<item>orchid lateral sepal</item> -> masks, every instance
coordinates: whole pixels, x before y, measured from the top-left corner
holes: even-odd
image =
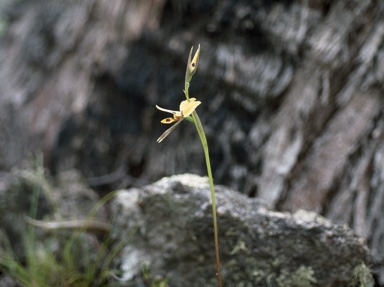
[[[180,120],[176,122],[173,126],[166,130],[157,140],[158,143],[161,143],[175,128],[181,123],[184,118],[181,118]]]

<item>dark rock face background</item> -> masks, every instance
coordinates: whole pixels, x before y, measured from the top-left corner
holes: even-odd
[[[188,172],[206,175],[203,154],[194,127],[186,122],[160,145],[155,140],[167,127],[158,123],[165,115],[155,109],[155,104],[174,110],[184,98],[183,92],[185,67],[190,47],[202,44],[199,68],[191,84],[190,94],[203,102],[197,110],[205,128],[209,142],[215,182],[232,187],[249,196],[263,199],[274,209],[294,211],[300,208],[315,211],[336,222],[347,224],[367,240],[377,270],[382,270],[384,242],[383,198],[384,194],[384,96],[384,21],[384,3],[378,0],[356,1],[341,0],[277,1],[164,1],[87,0],[79,1],[16,1],[2,10],[2,18],[7,24],[1,35],[0,54],[0,168],[3,173],[20,164],[30,151],[43,151],[46,168],[54,175],[73,168],[79,169],[91,187],[102,193],[121,187],[142,186],[167,175]],[[378,271],[378,281],[384,284],[384,272]]]

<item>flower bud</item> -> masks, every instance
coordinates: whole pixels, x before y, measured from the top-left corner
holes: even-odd
[[[198,48],[192,60],[192,55],[193,47],[191,48],[188,60],[186,75],[186,82],[188,83],[191,81],[192,77],[195,73],[197,69],[199,57],[200,51],[200,43],[198,47]]]

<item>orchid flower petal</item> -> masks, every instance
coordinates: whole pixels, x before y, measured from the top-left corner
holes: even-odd
[[[163,108],[162,108],[157,105],[156,104],[156,108],[162,111],[167,112],[173,114],[177,116],[181,116],[180,117],[182,116],[180,111],[176,111]]]
[[[182,102],[181,101],[180,107],[180,111],[184,118],[192,114],[195,110],[201,103],[200,101],[196,101],[196,99],[195,98],[191,98],[188,102],[187,100]]]
[[[182,112],[185,108],[186,105],[188,105],[188,103],[195,102],[196,100],[196,98],[190,98],[189,100],[185,100],[181,102],[179,106],[179,110]]]

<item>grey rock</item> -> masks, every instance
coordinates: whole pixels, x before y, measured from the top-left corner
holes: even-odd
[[[223,186],[215,186],[216,190],[220,253],[224,286],[313,286],[345,286],[351,283],[355,268],[362,264],[369,264],[369,252],[362,239],[346,226],[337,225],[315,213],[301,210],[293,214],[277,212],[268,209],[261,201],[247,197]],[[123,250],[120,265],[124,278],[128,281],[138,276],[145,265],[153,276],[171,277],[170,286],[217,286],[215,270],[213,230],[209,186],[206,178],[188,174],[184,174],[161,179],[157,182],[139,189],[135,188],[119,191],[112,203],[111,209],[114,226],[112,236],[117,240],[129,239],[127,246]]]
[[[1,275],[0,278],[0,286],[3,287],[22,287],[16,280],[6,275]]]

